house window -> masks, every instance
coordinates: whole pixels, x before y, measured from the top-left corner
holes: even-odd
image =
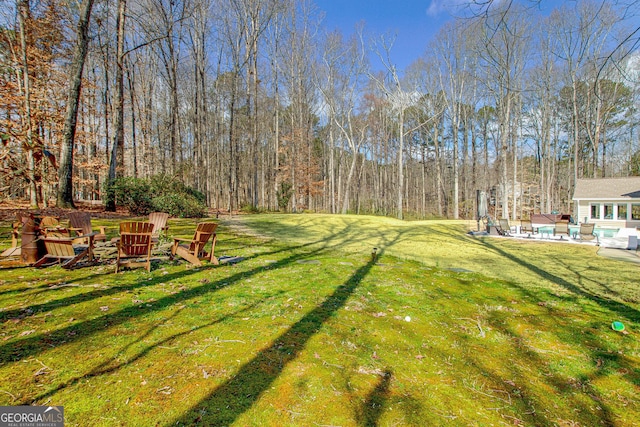
[[[628,205],[626,204],[618,204],[617,207],[617,219],[620,220],[627,220]]]
[[[600,219],[600,204],[596,203],[592,203],[590,206],[590,212],[591,210],[590,218],[593,219]]]
[[[612,220],[614,219],[613,204],[604,204],[604,219]]]
[[[640,220],[640,204],[632,204],[631,207],[631,219],[634,220]]]

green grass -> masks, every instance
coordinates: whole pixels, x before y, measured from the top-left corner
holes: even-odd
[[[384,218],[316,215],[257,215],[222,221],[216,253],[246,257],[239,264],[190,268],[183,263],[157,263],[150,274],[140,268],[115,275],[113,264],[73,270],[17,268],[0,270],[0,405],[39,404],[64,405],[67,425],[96,426],[184,425],[293,426],[455,425],[632,426],[640,419],[640,370],[638,265],[601,258],[592,247],[465,236],[466,223],[449,221],[401,222]],[[186,236],[193,230],[193,221],[171,220],[170,234]],[[611,330],[612,320],[624,321],[628,335]],[[378,247],[378,262],[371,262],[371,248]],[[104,221],[115,230],[116,222]]]

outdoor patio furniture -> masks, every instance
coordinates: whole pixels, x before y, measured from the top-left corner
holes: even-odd
[[[554,236],[560,236],[561,241],[562,240],[564,235],[566,235],[568,239],[569,235],[569,222],[565,220],[566,221],[559,221],[555,223],[554,232]]]
[[[44,216],[40,221],[39,227],[40,229],[40,233],[45,237],[70,238],[70,232],[68,228],[64,227],[60,224],[59,217],[48,216]]]
[[[595,224],[593,223],[584,223],[580,224],[580,228],[578,232],[574,235],[574,239],[578,239],[586,241],[590,241],[595,239],[597,241],[598,237],[594,234],[594,230]]]
[[[153,243],[152,238],[153,224],[146,222],[124,222],[120,224],[120,237],[117,241],[117,250],[116,273],[120,271],[121,266],[134,267],[145,267],[148,272],[151,268],[151,260],[150,260]]]
[[[530,235],[533,234],[537,233],[537,228],[534,228],[532,224],[531,220],[521,220],[521,222],[520,233],[525,234],[525,233]]]
[[[7,249],[0,254],[0,257],[19,257],[21,254],[21,248],[18,244],[20,233],[24,225],[30,218],[30,214],[25,214],[18,212],[16,216],[17,221],[12,223],[11,240],[11,247]]]
[[[499,234],[505,236],[509,236],[511,230],[508,219],[504,218],[500,218],[498,223],[497,225],[497,229]]]
[[[219,263],[218,259],[214,256],[214,252],[216,243],[216,235],[215,231],[218,225],[217,223],[199,223],[192,239],[174,238],[174,242],[171,249],[171,260],[176,255],[180,256],[191,263],[196,266],[202,266],[201,260],[206,259],[217,266]],[[212,239],[211,253],[205,252],[205,246],[210,238]],[[181,245],[180,241],[186,243]]]
[[[88,241],[88,245],[77,245],[73,242],[77,239],[66,237],[49,237],[41,238],[46,250],[46,254],[35,263],[33,267],[40,267],[50,265],[56,261],[64,268],[68,269],[73,267],[81,260],[86,257],[89,262],[94,261],[93,250],[93,244],[94,238],[97,233],[91,233],[91,234],[80,236]]]
[[[599,237],[599,243],[600,247],[625,249],[630,250],[638,250],[638,231],[636,228],[624,227],[618,230],[613,237],[605,237],[603,236]]]
[[[81,212],[69,212],[69,220],[70,230],[74,231],[80,235],[86,235],[94,233],[92,227],[90,214],[86,212]],[[95,235],[94,241],[105,241],[106,237],[105,226],[99,226],[100,232]],[[75,239],[81,239],[81,236],[76,236]]]
[[[149,214],[149,223],[153,224],[153,234],[152,238],[154,242],[158,242],[161,235],[166,238],[168,232],[168,228],[167,222],[170,214],[163,212],[153,212]]]

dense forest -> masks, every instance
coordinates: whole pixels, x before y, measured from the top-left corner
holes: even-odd
[[[73,200],[103,200],[109,184],[122,177],[143,179],[166,174],[203,194],[209,206],[220,211],[273,210],[374,214],[411,218],[474,218],[476,190],[491,194],[492,216],[526,218],[531,212],[570,211],[573,186],[578,178],[640,175],[639,83],[640,69],[635,2],[598,0],[568,1],[549,14],[541,14],[537,1],[479,2],[450,20],[403,71],[393,63],[393,34],[372,34],[363,23],[348,36],[323,25],[322,12],[309,0],[2,0],[0,19],[0,117],[1,199],[27,199],[31,205],[73,207]]]

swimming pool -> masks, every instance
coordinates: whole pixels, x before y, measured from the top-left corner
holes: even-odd
[[[603,227],[594,227],[594,234],[600,238],[606,238],[615,237],[620,229],[619,228]],[[555,226],[551,225],[538,226],[538,231],[541,235],[545,236],[553,236]],[[580,230],[580,225],[569,225],[569,232],[570,236],[578,235]]]
[[[596,226],[594,229],[594,234],[600,238],[606,238],[615,237],[620,229],[611,227],[600,227]],[[577,225],[573,226],[569,226],[571,237],[575,234],[579,234],[580,226]]]

